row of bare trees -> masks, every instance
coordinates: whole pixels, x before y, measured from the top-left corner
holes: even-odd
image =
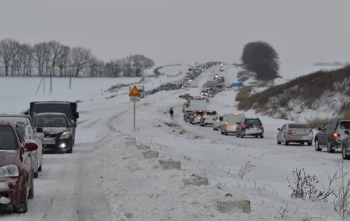
[[[143,71],[154,66],[155,64],[153,60],[142,55],[131,55],[121,59],[113,60],[109,62],[105,62],[92,54],[91,50],[83,47],[75,47],[71,48],[56,41],[44,42],[36,44],[33,46],[27,43],[22,44],[15,40],[7,38],[0,41],[0,75],[9,76],[48,76],[65,77],[69,76],[76,77],[99,77],[142,76]]]

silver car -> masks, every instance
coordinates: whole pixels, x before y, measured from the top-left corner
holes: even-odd
[[[213,126],[213,130],[218,131],[220,129],[221,131],[221,124],[223,123],[224,119],[224,117],[223,116],[219,116],[219,118],[215,120]]]
[[[224,117],[224,122],[221,126],[221,134],[223,135],[227,135],[230,133],[234,133],[235,135],[237,128],[237,122],[238,122],[242,121],[240,120],[246,117],[245,116],[244,114],[235,112],[236,113],[225,114]]]
[[[290,144],[288,143],[298,143],[302,145],[306,143],[310,146],[312,145],[313,137],[313,132],[311,128],[306,124],[288,123],[290,124],[284,124],[282,128],[278,128],[277,140],[277,144],[285,143],[283,144],[288,145]]]

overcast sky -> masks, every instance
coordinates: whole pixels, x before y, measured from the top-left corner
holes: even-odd
[[[193,64],[197,62],[205,62],[213,60],[232,63],[239,61],[244,45],[249,42],[260,40],[270,43],[280,55],[281,64],[312,64],[317,61],[350,61],[350,1],[346,0],[333,1],[329,0],[295,0],[291,1],[273,0],[162,0],[30,0],[2,0],[0,8],[0,39],[11,38],[32,44],[44,41],[56,40],[63,44],[71,46],[81,46],[90,48],[96,56],[106,61],[119,58],[132,54],[142,54],[152,59],[159,65],[172,63]]]

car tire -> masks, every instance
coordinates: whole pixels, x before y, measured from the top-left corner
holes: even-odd
[[[263,138],[265,137],[262,135],[260,135],[261,140]]]
[[[277,144],[281,144],[281,143],[278,139],[277,137]]]
[[[229,134],[226,132],[223,134],[226,136]]]
[[[33,172],[33,176],[34,178],[38,178],[38,172]],[[39,171],[39,170],[38,169],[38,171]]]
[[[289,144],[289,142],[287,141],[285,141],[285,146],[288,146]]]
[[[38,169],[39,172],[42,172],[42,163]]]
[[[322,148],[320,148],[319,143],[317,138],[315,141],[315,150],[318,151],[322,151]]]
[[[13,209],[15,213],[26,213],[28,210],[28,203],[27,184],[25,184],[25,187],[23,188],[24,194],[23,192],[24,197],[23,201],[19,203],[15,204],[13,204]]]
[[[312,145],[312,142],[307,142],[307,145],[310,146]]]
[[[245,134],[244,136],[244,133],[241,133],[240,136],[240,138],[244,138]]]
[[[34,197],[34,180],[31,187],[29,190],[28,195],[28,199],[33,199]]]
[[[350,155],[347,155],[346,153],[346,149],[342,144],[342,159],[346,160],[350,160]]]
[[[328,153],[333,153],[336,151],[333,149],[331,149],[331,145],[329,140],[327,143],[327,149]]]
[[[225,132],[221,131],[221,135],[225,134],[223,133]]]
[[[67,148],[67,153],[72,153],[73,151],[73,144],[71,140],[68,150]]]

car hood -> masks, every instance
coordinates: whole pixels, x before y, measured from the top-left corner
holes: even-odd
[[[0,150],[0,167],[6,165],[12,164],[15,160],[17,156],[18,152],[17,150]]]
[[[67,128],[63,127],[44,127],[43,129],[43,133],[46,134],[50,134],[50,135],[61,133],[67,130]]]

